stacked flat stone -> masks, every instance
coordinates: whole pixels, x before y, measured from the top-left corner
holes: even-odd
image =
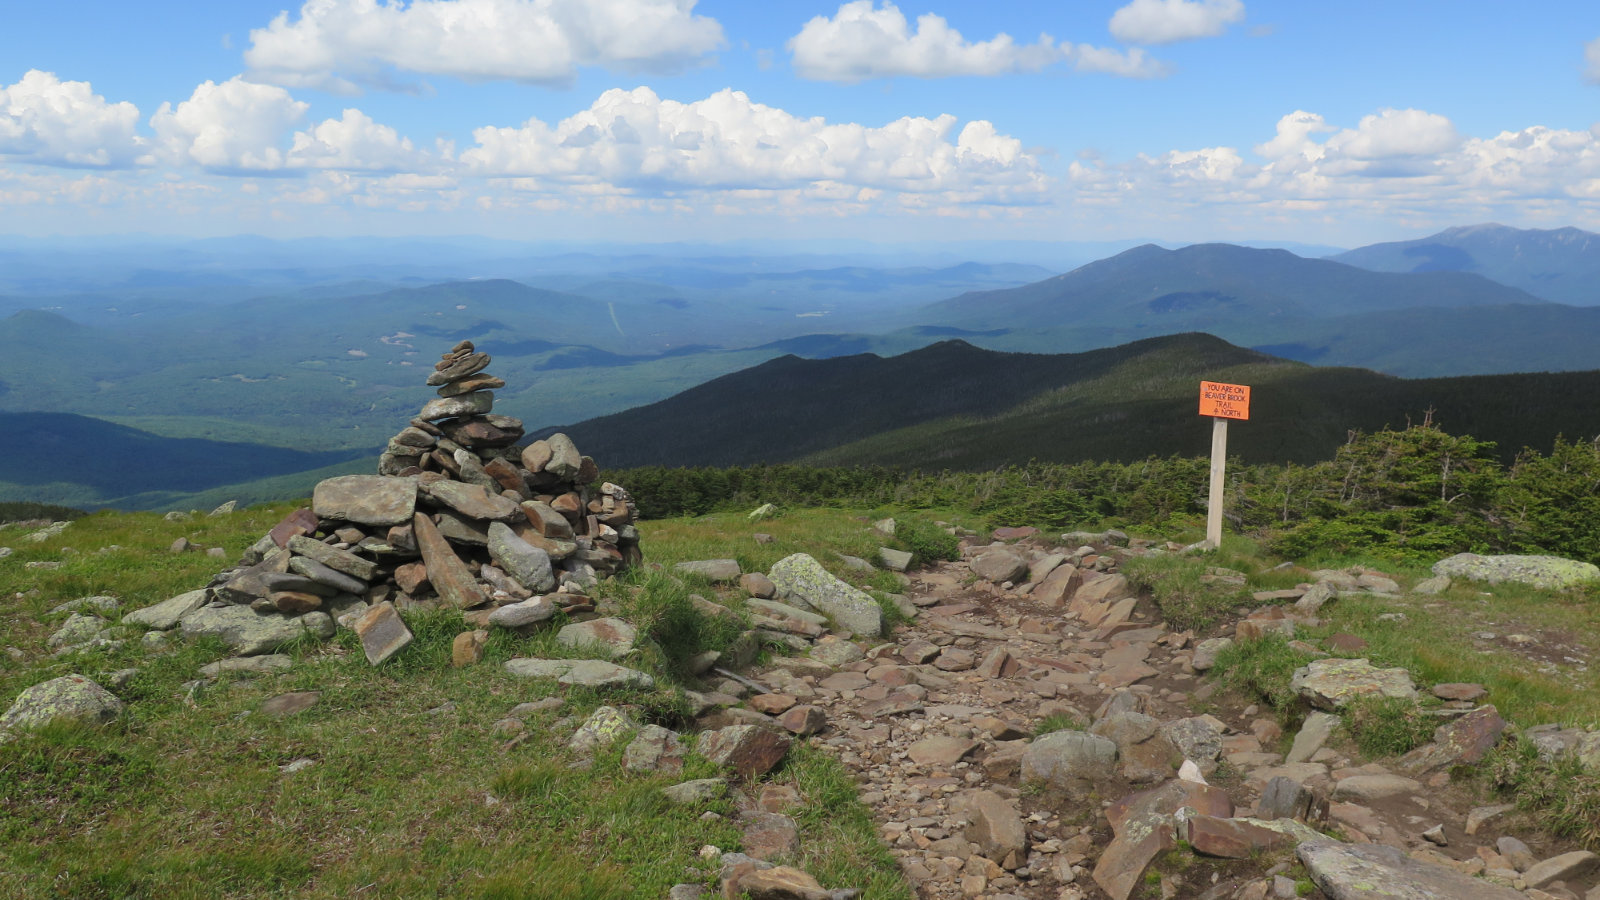
[[[289,515],[251,548],[237,566],[218,575],[204,593],[208,607],[248,605],[260,615],[298,619],[321,614],[362,631],[393,632],[396,652],[409,637],[394,610],[412,607],[452,607],[467,611],[468,621],[483,625],[497,608],[517,604],[527,625],[550,617],[558,607],[574,614],[595,608],[587,593],[596,580],[643,561],[635,522],[638,510],[625,488],[607,482],[595,487],[599,467],[562,433],[517,446],[525,431],[520,420],[492,414],[493,393],[504,381],[485,372],[491,358],[464,340],[441,359],[427,380],[440,394],[392,439],[379,461],[379,474],[335,477],[316,485],[312,506]]]

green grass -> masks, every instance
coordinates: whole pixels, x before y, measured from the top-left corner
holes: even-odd
[[[1365,757],[1375,759],[1401,755],[1432,740],[1434,731],[1441,723],[1439,719],[1427,715],[1423,706],[1414,701],[1402,698],[1380,697],[1366,697],[1353,700],[1344,712],[1343,724]]]
[[[621,744],[598,754],[590,769],[569,769],[565,742],[577,724],[601,703],[627,704],[635,718],[682,728],[686,708],[674,678],[689,653],[723,646],[737,627],[699,614],[687,599],[692,591],[739,608],[739,592],[652,571],[635,572],[604,589],[649,638],[627,662],[661,678],[657,691],[609,695],[565,690],[566,707],[529,718],[520,744],[492,727],[512,706],[556,693],[555,683],[514,678],[500,664],[518,655],[572,655],[549,637],[493,632],[480,666],[452,669],[449,643],[463,627],[458,613],[406,612],[415,641],[381,668],[368,666],[353,635],[291,647],[295,668],[279,674],[225,678],[190,692],[198,667],[225,654],[215,642],[179,642],[155,652],[133,639],[116,651],[51,658],[44,642],[65,615],[49,618],[49,608],[76,597],[110,592],[130,610],[200,586],[298,504],[288,503],[171,523],[154,514],[93,514],[43,544],[7,539],[17,553],[0,563],[0,645],[20,648],[23,659],[0,653],[0,703],[28,686],[75,670],[96,679],[120,668],[140,669],[120,692],[127,714],[108,728],[53,726],[0,747],[0,896],[23,898],[332,898],[336,897],[611,898],[661,897],[680,880],[710,884],[714,874],[697,853],[703,844],[740,849],[731,799],[710,805],[724,818],[701,820],[702,808],[672,807],[658,789],[677,780],[715,774],[709,763],[691,754],[682,777],[632,773],[620,767]],[[802,796],[800,864],[830,887],[862,887],[870,897],[912,898],[847,773],[831,756],[801,745],[771,778],[793,781]],[[644,549],[652,562],[736,555],[748,570],[762,570],[789,552],[807,551],[845,577],[881,590],[894,583],[885,572],[857,573],[844,567],[835,552],[859,554],[875,542],[851,514],[807,510],[758,524],[737,517],[644,525]],[[320,703],[300,715],[275,720],[256,711],[271,696],[300,689],[321,691]],[[179,536],[228,550],[229,560],[168,552]],[[59,570],[27,570],[29,560],[61,560]],[[301,758],[314,764],[291,775],[278,768]],[[756,545],[755,529],[776,534],[773,545]]]

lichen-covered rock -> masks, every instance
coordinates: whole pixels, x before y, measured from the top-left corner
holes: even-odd
[[[855,634],[873,636],[882,632],[882,610],[872,597],[833,576],[808,554],[796,553],[774,564],[768,576],[779,590],[796,596],[812,607],[829,616],[841,627]]]
[[[1329,840],[1301,843],[1296,852],[1317,887],[1332,900],[1365,900],[1377,896],[1399,900],[1527,900],[1521,892],[1483,879],[1472,878],[1447,868],[1413,859],[1402,850],[1381,844],[1345,844]]]
[[[92,724],[104,724],[114,720],[124,710],[121,701],[94,681],[80,674],[73,673],[32,686],[22,691],[8,711],[0,719],[0,742],[7,740],[18,732],[35,729],[58,719],[81,721]]]
[[[568,749],[580,756],[589,757],[597,750],[611,745],[638,727],[629,717],[611,706],[602,706],[597,708],[577,730],[568,743]]]
[[[215,636],[239,656],[248,656],[271,652],[305,635],[308,629],[299,618],[276,613],[259,614],[247,606],[234,605],[222,607],[205,607],[193,611],[180,620],[184,637]]]
[[[1080,731],[1065,730],[1043,734],[1034,740],[1023,754],[1020,773],[1025,781],[1042,781],[1052,786],[1069,789],[1080,789],[1090,784],[1106,780],[1113,776],[1118,754],[1117,744],[1110,739]]]
[[[1545,589],[1561,589],[1600,579],[1600,568],[1593,564],[1551,556],[1513,555],[1486,556],[1468,553],[1461,553],[1437,562],[1432,568],[1433,574],[1493,584],[1506,583],[1517,583]]]
[[[1291,688],[1315,706],[1325,709],[1342,708],[1360,697],[1379,695],[1384,697],[1415,700],[1418,694],[1409,674],[1404,668],[1378,669],[1365,659],[1330,659],[1313,660],[1308,666],[1297,670],[1291,678]]]
[[[632,649],[637,636],[637,630],[626,621],[615,618],[602,618],[589,621],[570,624],[561,628],[557,634],[557,642],[563,646],[573,648],[588,646],[599,646],[613,659],[626,655]]]

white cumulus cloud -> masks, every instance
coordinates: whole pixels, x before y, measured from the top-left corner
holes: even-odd
[[[88,82],[61,80],[53,73],[30,69],[17,83],[0,88],[0,155],[48,165],[108,168],[133,164],[144,151],[144,141],[135,133],[140,111],[130,102],[108,103],[103,96],[95,94]]]
[[[970,121],[957,132],[955,116],[906,117],[878,127],[797,117],[781,109],[753,102],[744,93],[726,89],[691,104],[662,99],[646,87],[607,90],[591,107],[552,126],[535,118],[518,127],[482,127],[473,133],[477,143],[460,157],[468,172],[478,175],[529,178],[536,181],[649,194],[707,190],[738,192],[851,187],[913,194],[953,192],[973,202],[1031,202],[1048,184],[1037,163],[1017,139],[1000,134],[988,121]]]
[[[1142,48],[1132,48],[1126,51],[1081,44],[1069,48],[1068,55],[1077,71],[1092,72],[1132,78],[1159,78],[1170,74],[1170,67],[1165,63],[1148,56]]]
[[[1329,147],[1352,159],[1371,160],[1410,156],[1432,156],[1449,150],[1460,144],[1460,138],[1450,120],[1444,116],[1413,109],[1400,110],[1388,108],[1362,118],[1356,129],[1343,131],[1328,140]]]
[[[253,78],[293,87],[311,87],[350,92],[362,86],[394,87],[397,73],[449,76],[469,80],[509,80],[540,84],[570,83],[579,66],[598,66],[629,71],[672,72],[692,65],[724,45],[723,29],[715,19],[692,14],[695,0],[414,0],[410,3],[369,0],[306,0],[295,19],[283,11],[265,27],[252,30],[245,60]]]
[[[929,78],[953,76],[989,76],[1021,71],[1036,71],[1067,57],[1069,50],[1057,46],[1050,36],[1041,34],[1036,44],[1020,45],[1003,32],[986,41],[970,42],[941,16],[931,13],[918,16],[914,30],[898,6],[886,0],[880,8],[873,0],[855,0],[842,5],[833,17],[819,15],[809,20],[787,44],[797,73],[808,79],[852,83],[875,77],[908,76]]]
[[[1245,14],[1244,4],[1239,0],[1134,0],[1113,14],[1108,27],[1112,35],[1123,42],[1138,44],[1163,44],[1194,39],[1218,36],[1231,24],[1241,21]]]
[[[170,159],[218,171],[248,171],[265,172],[282,169],[288,161],[281,146],[290,129],[304,116],[309,104],[296,100],[282,87],[247,82],[237,76],[220,84],[208,80],[196,87],[190,98],[177,104],[163,103],[149,122]]]
[[[345,109],[340,119],[328,119],[307,130],[295,133],[287,159],[292,166],[326,169],[386,171],[393,172],[427,166],[427,156],[415,149],[410,139],[400,136],[394,128],[377,123],[358,109]]]

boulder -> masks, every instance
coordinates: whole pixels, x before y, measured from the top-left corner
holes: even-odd
[[[611,746],[638,726],[623,713],[610,706],[599,706],[577,730],[567,744],[568,749],[581,757],[591,756],[596,750]]]
[[[626,621],[615,618],[602,618],[589,621],[570,624],[562,627],[557,634],[557,642],[563,646],[572,648],[598,645],[613,659],[626,655],[633,647],[637,636],[636,629]]]
[[[1017,807],[990,790],[976,790],[962,798],[969,822],[965,834],[967,839],[978,845],[980,854],[995,862],[1004,863],[1009,857],[1019,861],[1023,859],[1027,848],[1026,832]]]
[[[1600,568],[1592,564],[1552,556],[1518,555],[1485,556],[1471,553],[1461,553],[1438,562],[1432,568],[1434,575],[1495,584],[1508,582],[1555,590],[1600,580]]]
[[[1028,572],[1028,560],[1020,554],[1009,548],[997,547],[981,553],[971,561],[971,570],[981,577],[993,583],[1017,582]]]
[[[1118,749],[1116,743],[1106,738],[1080,731],[1065,730],[1045,734],[1035,739],[1024,752],[1021,765],[1021,776],[1026,781],[1042,781],[1052,786],[1072,790],[1080,790],[1089,785],[1107,780],[1115,774]]]
[[[492,409],[494,396],[491,391],[477,391],[448,398],[438,398],[427,403],[418,414],[419,419],[433,421],[446,418],[488,414]]]
[[[36,729],[56,720],[69,720],[95,724],[109,723],[118,717],[124,709],[122,702],[91,679],[76,673],[62,676],[24,689],[0,720],[0,742],[9,739],[17,732]]]
[[[483,485],[447,480],[429,482],[424,489],[429,496],[464,516],[473,519],[496,521],[508,521],[526,518],[519,503],[496,493],[490,493]]]
[[[537,597],[497,608],[488,617],[488,624],[510,629],[518,628],[546,621],[553,617],[558,608],[556,604],[543,597]]]
[[[321,519],[352,522],[365,525],[388,526],[408,523],[414,515],[418,481],[413,477],[396,477],[372,475],[349,475],[327,479],[318,483],[314,489],[312,510]]]
[[[365,582],[371,582],[377,575],[377,566],[374,562],[304,535],[300,535],[290,538],[287,547],[293,554],[311,559],[334,570]]]
[[[488,529],[488,550],[492,559],[513,579],[528,590],[538,594],[555,589],[556,581],[549,554],[520,537],[505,523],[496,521],[491,523]]]
[[[682,771],[685,749],[678,734],[659,725],[649,724],[643,727],[625,750],[623,756],[623,767],[633,771],[664,772],[675,773]]]
[[[1414,859],[1402,850],[1382,844],[1347,844],[1329,840],[1304,842],[1295,851],[1316,885],[1331,900],[1368,900],[1376,895],[1376,885],[1382,885],[1382,896],[1401,900],[1527,900],[1521,892],[1483,879],[1473,878],[1448,868]]]
[[[1330,659],[1313,660],[1309,665],[1297,670],[1291,678],[1291,688],[1313,705],[1323,709],[1341,708],[1360,697],[1379,695],[1386,697],[1416,700],[1418,694],[1408,672],[1402,668],[1378,669],[1365,659]]]
[[[181,620],[181,629],[185,637],[213,636],[218,638],[238,656],[250,656],[268,653],[304,636],[308,631],[307,624],[298,617],[292,617],[277,613],[258,614],[247,606],[231,605],[222,607],[205,607],[192,611]]]
[[[832,576],[812,556],[798,552],[774,564],[768,576],[776,587],[797,597],[813,608],[831,617],[840,627],[858,635],[875,636],[882,632],[882,610],[872,597]]]
[[[769,727],[746,724],[731,726],[701,734],[697,750],[701,755],[716,765],[731,767],[743,778],[753,779],[772,770],[782,761],[794,739],[787,734]]]

